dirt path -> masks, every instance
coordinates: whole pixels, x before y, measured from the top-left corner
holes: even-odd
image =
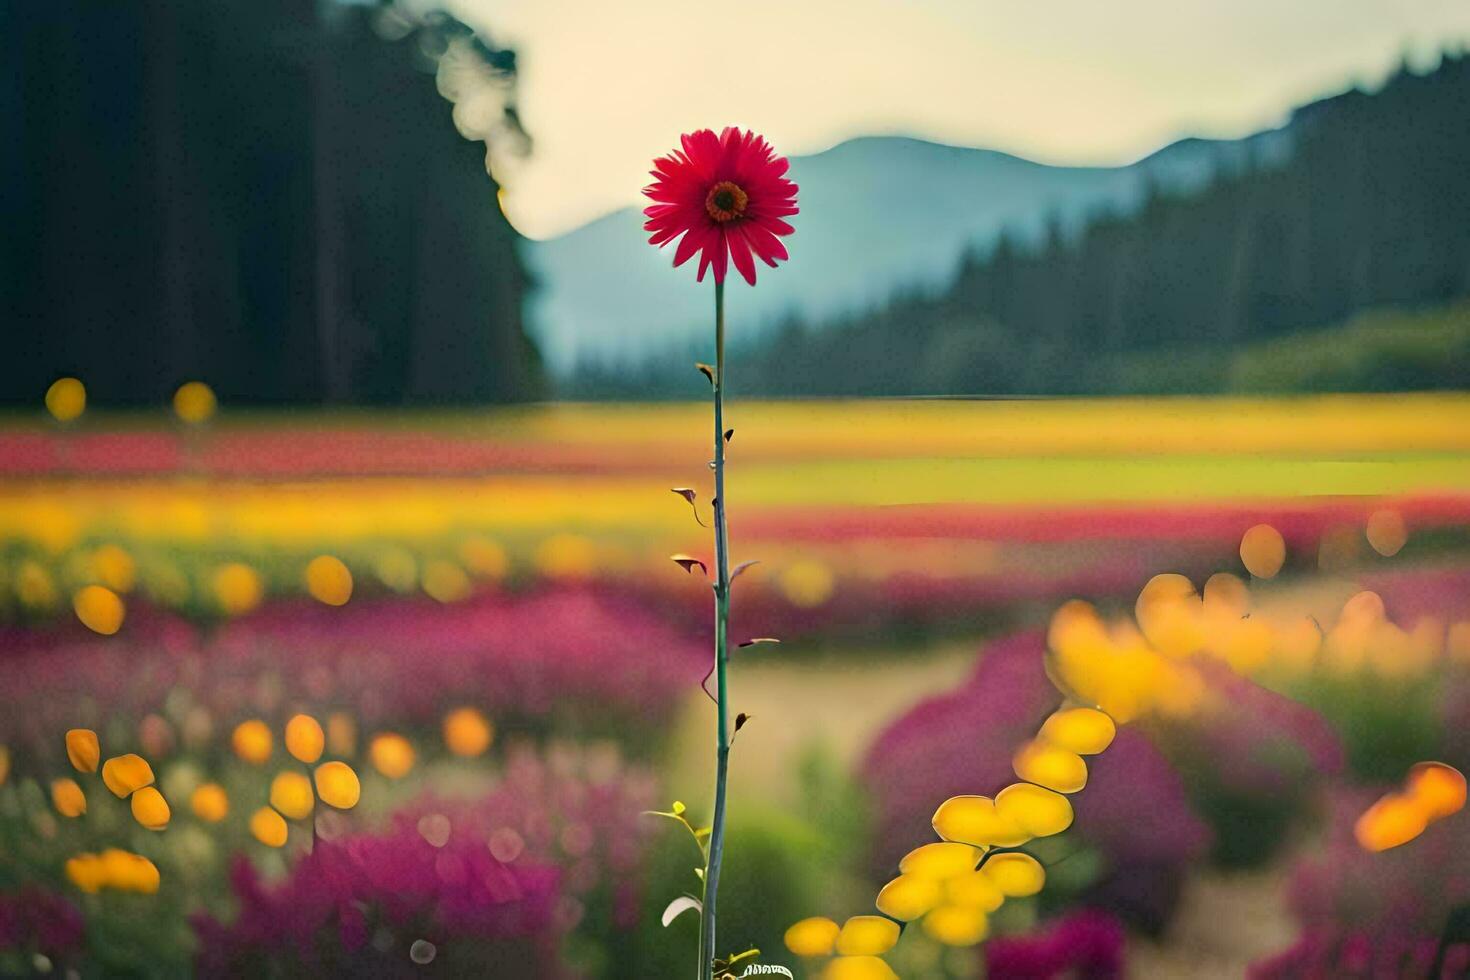
[[[973,670],[980,644],[975,640],[944,645],[920,657],[908,652],[888,660],[867,652],[851,667],[826,657],[819,663],[801,663],[778,646],[768,648],[731,668],[733,713],[746,712],[752,718],[740,734],[731,755],[731,792],[778,805],[795,800],[797,764],[808,747],[821,743],[836,764],[851,768],[881,729],[924,697],[951,690]],[[680,789],[690,803],[707,799],[713,771],[714,707],[708,699],[695,690],[683,708],[671,756],[669,785]]]

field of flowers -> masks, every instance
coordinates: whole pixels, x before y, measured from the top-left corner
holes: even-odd
[[[728,449],[734,562],[755,560],[736,587],[733,638],[779,637],[736,655],[734,703],[782,705],[753,710],[732,755],[740,802],[732,812],[721,934],[804,977],[1111,976],[1180,945],[1180,911],[1213,883],[1263,875],[1292,945],[1252,948],[1190,975],[1461,976],[1470,962],[1470,845],[1461,772],[1470,766],[1470,396],[1431,395],[1242,401],[825,402],[740,405]],[[712,494],[704,406],[543,406],[446,415],[244,414],[199,413],[13,418],[0,422],[0,973],[322,975],[678,976],[694,959],[693,916],[660,922],[668,903],[694,888],[699,838],[648,810],[707,815],[708,772],[689,766],[690,716],[706,717],[711,622],[702,575]],[[1092,743],[1055,718],[1060,704],[1095,713],[1117,735]],[[962,882],[924,847],[964,848],[975,878]]]

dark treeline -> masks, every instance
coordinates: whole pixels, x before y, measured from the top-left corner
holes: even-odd
[[[202,379],[233,402],[406,403],[515,400],[539,394],[541,369],[520,321],[526,278],[486,167],[487,142],[522,140],[513,108],[514,54],[487,44],[447,17],[414,18],[395,7],[296,0],[49,0],[0,4],[0,48],[7,68],[0,80],[0,205],[6,225],[0,251],[0,400],[35,404],[50,382],[63,373],[81,377],[99,404],[158,404],[183,380]],[[451,53],[462,71],[501,94],[506,111],[469,138],[461,135],[434,73]]]
[[[1177,195],[1155,191],[1135,214],[1096,216],[1071,238],[1057,230],[1033,246],[1005,236],[990,249],[967,256],[951,287],[938,297],[897,297],[884,308],[841,322],[813,326],[793,321],[773,329],[738,354],[738,386],[743,393],[780,395],[1094,393],[1220,390],[1231,386],[1233,375],[1270,376],[1289,389],[1292,379],[1239,362],[1269,356],[1273,339],[1338,324],[1367,309],[1445,307],[1456,320],[1452,330],[1436,333],[1461,351],[1470,339],[1465,309],[1450,302],[1470,294],[1470,59],[1446,55],[1438,69],[1422,76],[1402,70],[1375,94],[1352,91],[1299,109],[1288,127],[1293,153],[1284,161],[1223,171],[1204,191]],[[642,397],[690,393],[689,370],[682,352],[636,370],[584,370],[569,387],[576,395]],[[1465,365],[1437,365],[1416,347],[1417,369],[1407,372],[1379,352],[1332,384],[1357,388],[1435,387],[1466,383]],[[1382,329],[1352,334],[1373,337],[1376,352],[1384,351]],[[800,261],[775,274],[800,275]]]

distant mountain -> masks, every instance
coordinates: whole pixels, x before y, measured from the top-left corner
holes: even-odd
[[[774,330],[733,335],[741,395],[1030,395],[1196,393],[1236,390],[1404,390],[1465,385],[1466,302],[1470,297],[1470,94],[1470,56],[1446,54],[1437,67],[1423,74],[1401,69],[1373,93],[1350,92],[1314,103],[1268,137],[1266,161],[1257,144],[1180,143],[1112,177],[1111,213],[1091,216],[1072,234],[1050,232],[1027,246],[1006,235],[989,250],[966,250],[948,284],[927,292],[908,291],[848,316],[785,320]],[[690,347],[673,345],[639,363],[582,369],[557,384],[566,396],[608,398],[688,397],[698,383],[687,369]],[[1010,223],[1032,230],[1049,209],[1073,215],[1107,199],[1109,185],[1096,173],[1072,178],[1070,197],[1055,196]],[[969,198],[952,187],[936,195],[966,216],[995,214],[1024,195],[993,165],[988,183]],[[954,215],[931,213],[923,220],[956,235],[965,229]],[[1019,169],[1033,180],[1059,172]],[[866,256],[862,240],[845,253]]]
[[[859,137],[816,155],[792,158],[791,174],[801,187],[791,266],[762,272],[758,290],[736,280],[729,303],[730,326],[748,336],[752,328],[769,327],[789,313],[811,322],[865,310],[901,291],[932,292],[947,287],[966,248],[988,248],[1005,229],[1026,240],[1040,236],[1053,217],[1071,230],[1097,211],[1129,212],[1143,200],[1150,182],[1170,190],[1187,191],[1206,184],[1220,169],[1285,155],[1290,149],[1286,131],[1273,130],[1239,141],[1182,140],[1126,167],[1052,167],[996,151],[948,146],[904,137]],[[529,322],[550,368],[563,376],[579,362],[633,362],[707,332],[712,299],[709,284],[695,285],[692,272],[671,273],[672,250],[647,247],[640,209],[624,208],[550,241],[526,243],[523,255],[538,286],[529,301]]]

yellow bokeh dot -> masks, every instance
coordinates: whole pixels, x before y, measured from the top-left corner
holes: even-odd
[[[974,870],[983,853],[981,849],[965,843],[949,842],[939,842],[922,845],[913,849],[901,859],[899,867],[901,874],[910,874],[940,880]]]
[[[1008,852],[993,855],[985,862],[981,869],[1005,896],[1012,897],[1023,897],[1037,894],[1045,883],[1045,870],[1035,858],[1022,852]]]
[[[800,608],[814,608],[825,604],[835,592],[836,584],[832,571],[823,563],[812,560],[796,561],[784,569],[778,577],[778,586],[789,603]]]
[[[937,809],[932,819],[933,829],[943,840],[980,846],[1014,846],[1024,843],[1031,838],[1032,834],[998,812],[994,801],[984,796],[968,795],[949,798]]]
[[[463,541],[458,550],[460,559],[466,568],[476,576],[494,581],[503,580],[509,572],[510,564],[509,556],[505,548],[496,541],[482,537],[473,537]]]
[[[1267,524],[1258,524],[1247,530],[1242,538],[1239,551],[1243,563],[1252,576],[1262,579],[1270,579],[1279,573],[1285,561],[1285,543],[1280,533],[1273,527]]]
[[[1371,514],[1367,520],[1365,532],[1370,546],[1382,556],[1391,557],[1397,554],[1407,542],[1407,527],[1401,514],[1394,510],[1379,510]]]
[[[472,588],[468,575],[457,565],[449,561],[437,560],[428,563],[425,567],[421,584],[425,593],[440,603],[448,604],[463,600],[471,594]]]
[[[1046,719],[1038,735],[1051,744],[1079,755],[1093,755],[1104,751],[1112,742],[1116,734],[1116,726],[1112,718],[1104,712],[1091,708],[1061,708]]]
[[[1406,793],[1420,808],[1429,820],[1437,820],[1454,814],[1465,806],[1467,797],[1467,783],[1463,773],[1451,766],[1438,762],[1421,762],[1412,768],[1406,781]]]
[[[51,794],[53,805],[59,814],[68,818],[75,818],[87,812],[87,802],[85,794],[75,780],[67,778],[53,780],[51,787]]]
[[[1389,794],[1370,806],[1357,820],[1354,827],[1355,838],[1361,847],[1372,852],[1382,851],[1405,844],[1417,837],[1424,831],[1427,820],[1423,809],[1414,799],[1398,794]]]
[[[788,928],[784,935],[784,942],[788,950],[797,956],[808,957],[826,956],[831,954],[840,930],[836,922],[827,917],[811,917],[799,921]]]
[[[343,606],[350,600],[353,589],[353,579],[350,571],[342,561],[334,556],[324,554],[314,558],[308,563],[305,573],[305,579],[308,591],[318,601],[330,606]]]
[[[383,549],[375,558],[373,562],[374,571],[379,580],[389,588],[401,593],[410,593],[418,586],[418,564],[413,555],[404,549],[395,547]]]
[[[214,415],[217,408],[217,398],[212,389],[205,383],[198,381],[191,381],[179,386],[173,397],[173,409],[179,419],[190,424],[199,424],[208,420]]]
[[[288,721],[285,730],[285,742],[288,752],[299,761],[309,764],[317,762],[322,756],[325,746],[325,733],[315,718],[305,714],[297,714]]]
[[[539,573],[547,578],[577,580],[591,577],[597,566],[597,551],[592,541],[580,535],[563,533],[553,535],[539,544],[534,555],[534,563]]]
[[[163,795],[154,786],[148,786],[139,789],[133,793],[130,803],[132,813],[136,821],[149,830],[160,831],[166,828],[171,818],[171,811]]]
[[[886,917],[873,915],[857,915],[851,917],[844,923],[836,940],[836,950],[839,955],[850,956],[866,955],[879,956],[889,951],[897,943],[900,932],[898,923]]]
[[[212,590],[221,609],[230,615],[240,615],[248,612],[259,606],[264,594],[264,587],[259,574],[249,566],[236,561],[220,566],[214,573],[212,579]]]
[[[146,857],[116,848],[108,848],[100,854],[80,853],[65,861],[64,872],[67,878],[83,892],[94,894],[106,888],[143,894],[155,894],[160,887],[160,877],[157,867]]]
[[[1018,778],[1061,793],[1075,793],[1084,788],[1087,780],[1086,764],[1078,754],[1050,743],[1042,739],[1035,739],[1022,746],[1013,759],[1013,769]]]
[[[475,757],[483,754],[492,743],[494,731],[491,723],[479,710],[467,706],[453,710],[446,715],[443,724],[443,733],[446,746],[452,754],[462,757]]]
[[[38,562],[28,559],[21,562],[17,569],[14,589],[23,607],[36,610],[49,610],[56,605],[58,597],[56,585],[49,571]]]
[[[1228,617],[1238,617],[1243,615],[1250,609],[1251,601],[1249,586],[1239,577],[1231,573],[1220,572],[1212,575],[1206,581],[1202,594],[1203,605],[1208,612]]]
[[[148,894],[156,893],[160,883],[160,875],[155,865],[146,857],[116,848],[107,848],[100,856],[104,884],[117,890]]]
[[[410,742],[401,735],[394,733],[380,733],[373,738],[369,744],[368,751],[369,759],[378,772],[390,779],[400,779],[409,773],[415,763],[415,752]]]
[[[273,848],[280,848],[286,844],[288,833],[288,827],[284,818],[271,807],[262,807],[253,813],[249,822],[250,832],[259,842]]]
[[[217,823],[225,819],[229,812],[229,799],[224,787],[217,783],[209,782],[197,787],[191,796],[190,803],[193,813],[201,820],[208,823]]]
[[[970,905],[942,905],[923,917],[923,929],[928,936],[947,946],[972,946],[984,939],[991,931],[991,921],[986,913]]]
[[[350,809],[358,803],[361,793],[361,786],[357,774],[348,764],[338,761],[328,762],[317,768],[314,774],[317,793],[322,802],[337,809]]]
[[[273,740],[269,726],[259,719],[251,719],[239,724],[233,731],[231,740],[232,748],[236,755],[243,760],[254,765],[264,764],[271,757],[273,746]]]
[[[911,921],[921,916],[941,901],[942,895],[940,880],[916,874],[901,874],[884,885],[877,896],[875,906],[882,913],[904,922]]]
[[[93,552],[90,560],[93,572],[103,585],[116,591],[125,593],[131,590],[136,582],[136,564],[131,556],[122,548],[114,544],[108,544],[99,547]]]
[[[49,386],[44,398],[46,409],[52,417],[61,422],[70,422],[82,415],[86,407],[86,390],[82,382],[74,377],[62,377]]]
[[[69,762],[78,772],[96,772],[100,759],[100,746],[97,734],[89,729],[71,729],[66,732],[64,739]]]
[[[836,957],[830,961],[820,975],[821,980],[897,980],[897,975],[881,957],[861,955]]]
[[[117,798],[124,798],[135,791],[153,783],[155,777],[150,765],[146,760],[136,754],[128,753],[107,760],[102,767],[102,777],[105,785]]]
[[[292,771],[285,771],[276,775],[271,784],[269,792],[269,801],[272,807],[289,820],[302,820],[309,816],[314,809],[315,801],[311,781],[305,774]]]
[[[1073,822],[1073,809],[1069,800],[1064,795],[1030,783],[1018,783],[1007,787],[996,796],[995,805],[998,814],[1004,819],[1021,827],[1037,837],[1051,836],[1065,831]]]
[[[125,615],[125,608],[121,599],[108,588],[98,585],[88,585],[78,590],[73,597],[73,607],[78,618],[87,628],[102,635],[113,635],[121,628]]]
[[[925,916],[922,926],[925,933],[940,943],[950,946],[972,946],[984,940],[989,932],[988,915],[974,906],[944,905],[935,909]]]
[[[1135,606],[1135,619],[1148,642],[1161,652],[1180,657],[1196,652],[1206,641],[1207,635],[1203,619],[1204,605],[1189,579],[1176,573],[1165,573],[1153,577],[1141,592]]]

